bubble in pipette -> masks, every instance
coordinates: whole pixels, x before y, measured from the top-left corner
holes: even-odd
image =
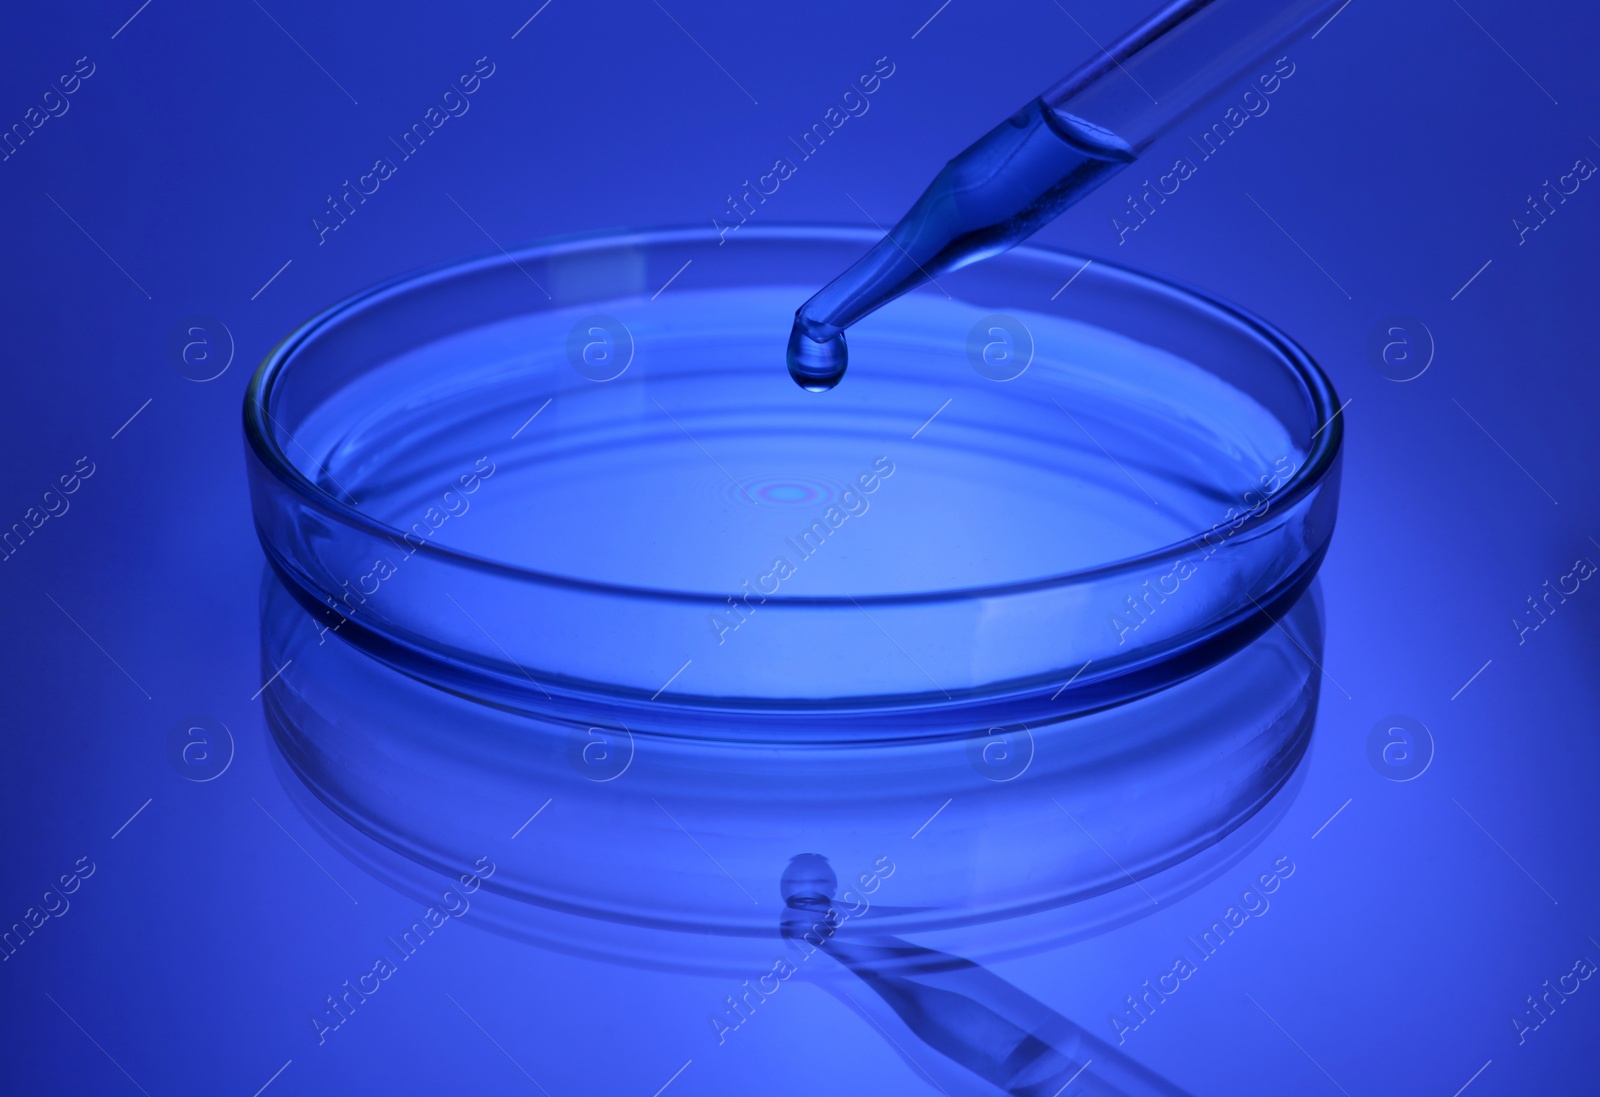
[[[824,341],[815,340],[805,333],[797,320],[791,332],[787,350],[787,362],[790,375],[802,388],[814,392],[822,392],[834,388],[844,376],[848,362],[846,343],[842,332]]]

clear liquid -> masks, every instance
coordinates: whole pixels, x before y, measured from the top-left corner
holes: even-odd
[[[852,329],[856,353],[873,368],[823,405],[772,378],[770,352],[786,325],[796,286],[765,286],[679,293],[604,306],[631,334],[637,348],[626,372],[604,383],[579,374],[567,357],[568,332],[595,307],[529,315],[418,347],[328,401],[295,437],[370,516],[404,531],[444,506],[442,494],[486,457],[497,471],[427,538],[451,548],[550,573],[674,590],[736,592],[783,556],[798,566],[783,593],[818,596],[911,593],[1030,581],[1151,551],[1210,527],[1285,454],[1297,453],[1276,418],[1253,399],[1177,356],[1079,321],[1019,310],[1036,346],[1027,372],[1004,384],[979,374],[968,356],[967,335],[987,310],[928,294],[905,297]],[[834,508],[848,516],[812,556],[793,543]],[[897,470],[869,495],[858,484],[881,455]]]
[[[848,366],[848,351],[843,331],[822,340],[812,339],[802,328],[801,320],[797,318],[791,330],[787,352],[787,364],[791,376],[801,388],[813,392],[824,392],[832,389],[841,381]]]
[[[805,303],[796,314],[786,352],[790,376],[808,391],[825,391],[840,383],[849,362],[843,331],[863,317],[925,281],[1009,249],[1036,231],[1132,160],[1133,150],[1113,135],[1054,111],[1037,99],[947,164],[903,219],[869,253]]]

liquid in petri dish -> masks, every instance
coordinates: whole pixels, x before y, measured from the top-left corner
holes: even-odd
[[[1285,455],[1301,459],[1276,417],[1244,393],[1176,355],[1078,321],[1019,310],[1036,346],[1028,371],[1006,384],[980,375],[969,358],[969,334],[988,310],[928,293],[905,297],[852,330],[858,357],[873,367],[823,405],[772,378],[771,348],[788,321],[796,286],[765,286],[686,292],[653,302],[612,301],[603,307],[629,330],[637,350],[628,371],[604,383],[579,375],[566,356],[568,330],[595,307],[523,316],[413,349],[330,399],[296,434],[337,492],[349,492],[367,515],[404,531],[429,516],[429,540],[473,555],[583,580],[679,591],[739,592],[786,558],[797,572],[783,581],[783,594],[821,596],[909,594],[1028,582],[1153,551],[1211,527]],[[471,512],[453,515],[440,497],[479,465],[495,468],[481,489],[448,504]]]

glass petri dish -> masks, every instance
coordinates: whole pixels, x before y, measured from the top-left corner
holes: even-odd
[[[396,280],[337,305],[288,336],[258,370],[244,401],[254,519],[269,561],[306,605],[347,618],[342,637],[451,690],[540,713],[592,714],[598,706],[667,734],[808,741],[958,733],[996,717],[1043,720],[1123,701],[1193,675],[1272,626],[1313,577],[1333,531],[1342,427],[1329,381],[1298,346],[1262,321],[1205,296],[1107,263],[1022,247],[906,296],[853,328],[851,374],[830,394],[803,393],[785,379],[782,351],[794,302],[871,243],[871,232],[769,227],[725,241],[701,229],[583,237],[449,265]]]
[[[1067,937],[1147,904],[1146,887],[1180,887],[1183,864],[1243,827],[1291,779],[1315,721],[1321,622],[1305,598],[1334,529],[1342,423],[1331,385],[1302,349],[1266,323],[1198,292],[1086,257],[1021,247],[905,296],[852,329],[850,374],[825,395],[798,390],[782,357],[794,306],[876,240],[868,230],[749,226],[733,240],[699,228],[585,236],[442,266],[374,288],[318,315],[272,351],[249,386],[244,409],[253,515],[274,579],[263,591],[268,720],[290,770],[338,817],[413,863],[453,875],[489,855],[503,867],[485,887],[518,909],[609,927],[606,935],[513,922],[531,937],[639,960],[667,933],[678,958],[777,936],[777,879],[793,854],[823,853],[849,881],[887,858],[902,866],[895,897],[871,908],[889,931],[938,934],[1009,925],[990,951]],[[560,842],[538,839],[537,808],[562,821]]]

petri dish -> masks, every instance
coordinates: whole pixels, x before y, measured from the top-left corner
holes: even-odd
[[[849,383],[824,396],[785,388],[781,349],[794,295],[868,243],[868,232],[772,228],[724,245],[704,230],[581,238],[447,266],[384,285],[315,317],[271,353],[247,391],[245,417],[254,518],[269,560],[314,607],[332,607],[353,623],[347,635],[432,680],[516,704],[602,701],[660,715],[682,704],[698,734],[745,734],[747,710],[769,711],[764,736],[846,735],[838,710],[929,705],[962,723],[967,707],[1040,696],[1053,714],[1120,701],[1185,677],[1259,633],[1313,576],[1332,531],[1342,426],[1328,381],[1300,348],[1264,323],[1199,294],[1109,265],[1077,257],[1022,247],[902,299],[859,325]],[[973,367],[1009,322],[1033,345],[1025,372],[1000,382]],[[872,734],[928,732],[923,717],[873,722]]]
[[[810,849],[838,859],[842,877],[896,845],[926,858],[890,919],[906,931],[1002,923],[1075,904],[1168,871],[1243,825],[1292,775],[1314,719],[1319,635],[1304,601],[1335,526],[1342,424],[1330,383],[1301,347],[1263,321],[1199,292],[1097,260],[1033,247],[1015,249],[900,299],[851,329],[851,373],[828,394],[802,392],[789,381],[782,357],[794,306],[877,239],[869,230],[778,226],[723,241],[702,228],[580,236],[442,266],[376,287],[314,317],[270,353],[247,390],[244,413],[252,504],[260,541],[292,612],[264,609],[264,659],[297,661],[265,694],[274,731],[292,769],[338,815],[407,857],[446,870],[503,844],[523,803],[575,804],[588,838],[507,871],[494,886],[529,906],[642,930],[727,938],[773,936],[776,877],[791,855]],[[325,683],[317,657],[344,669]]]

